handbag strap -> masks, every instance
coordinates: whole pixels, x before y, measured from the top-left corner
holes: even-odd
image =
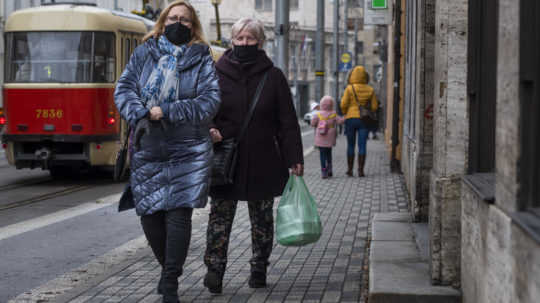
[[[262,79],[259,83],[256,90],[250,109],[241,129],[236,142],[240,142],[246,131],[252,116],[254,112],[254,110],[259,100],[261,95],[262,89],[266,81],[269,72],[265,72]]]
[[[125,149],[127,148],[128,143],[130,135],[131,130],[131,126],[128,126],[127,133],[126,137],[124,141],[123,146],[122,148]]]
[[[351,84],[351,86],[353,93],[355,97],[355,101],[359,107],[364,107],[370,110],[371,112],[371,98],[369,99],[369,108],[367,107],[368,104],[365,105],[367,106],[362,106],[360,104],[358,101],[358,100],[355,90],[354,85]]]

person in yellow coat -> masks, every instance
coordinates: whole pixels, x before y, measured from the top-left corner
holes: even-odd
[[[378,102],[373,87],[367,84],[368,76],[363,66],[356,66],[351,73],[340,104],[341,110],[345,118],[345,132],[347,139],[347,163],[348,165],[347,176],[353,176],[353,170],[355,154],[355,146],[357,140],[358,148],[358,177],[364,177],[364,166],[366,158],[366,147],[369,130],[368,126],[361,120],[360,107],[363,107],[376,113],[378,106]]]

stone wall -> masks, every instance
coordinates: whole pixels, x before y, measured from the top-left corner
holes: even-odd
[[[516,302],[525,303],[537,302],[540,297],[540,243],[533,238],[530,232],[518,225],[520,218],[518,197],[520,184],[518,176],[519,172],[520,141],[519,128],[520,115],[519,84],[519,6],[514,0],[499,0],[498,64],[497,68],[499,76],[497,80],[496,161],[495,177],[496,181],[495,200],[494,204],[488,204],[477,196],[469,185],[463,182],[462,197],[462,243],[461,271],[463,302],[468,303]],[[539,219],[535,217],[534,222],[538,223]]]
[[[469,186],[463,183],[462,192],[462,231],[461,280],[463,299],[463,303],[502,303],[511,302],[530,303],[537,302],[540,294],[540,244],[536,242],[521,228],[512,222],[511,218],[495,204],[491,205],[482,200]]]
[[[468,147],[468,120],[466,91],[467,67],[467,39],[468,19],[467,12],[468,0],[442,0],[435,3],[435,43],[434,94],[433,167],[431,172],[429,217],[431,270],[432,282],[436,284],[459,286],[460,252],[460,197],[461,183],[460,178],[465,174],[466,170]]]

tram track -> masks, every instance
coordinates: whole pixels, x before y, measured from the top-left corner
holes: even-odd
[[[4,204],[0,204],[0,212],[19,207],[25,206],[39,202],[52,199],[74,193],[93,188],[98,186],[100,184],[83,184],[81,185],[75,185],[41,194],[36,195],[31,197],[18,200]],[[10,188],[6,190],[13,190],[25,186],[20,184],[5,185],[2,190],[4,194],[6,188]],[[32,185],[48,183],[48,181],[54,181],[52,180],[48,180],[40,182],[34,182]],[[0,201],[4,200],[0,194]]]
[[[11,183],[13,184],[0,185],[0,192],[6,190],[10,190],[26,186],[33,185],[48,183],[53,181],[52,177],[44,177],[33,180],[23,182]]]

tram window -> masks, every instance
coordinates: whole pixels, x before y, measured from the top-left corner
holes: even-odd
[[[95,33],[95,37],[94,41],[95,45],[94,50],[94,73],[93,82],[102,82],[111,83],[115,81],[115,76],[114,78],[115,70],[115,57],[114,36],[109,33]]]
[[[114,35],[110,33],[76,32],[17,32],[6,34],[7,41],[6,50],[6,82],[54,82],[67,83],[114,82],[114,68],[115,64],[114,49]],[[92,75],[92,70],[99,75]],[[94,49],[95,56],[91,57]]]

